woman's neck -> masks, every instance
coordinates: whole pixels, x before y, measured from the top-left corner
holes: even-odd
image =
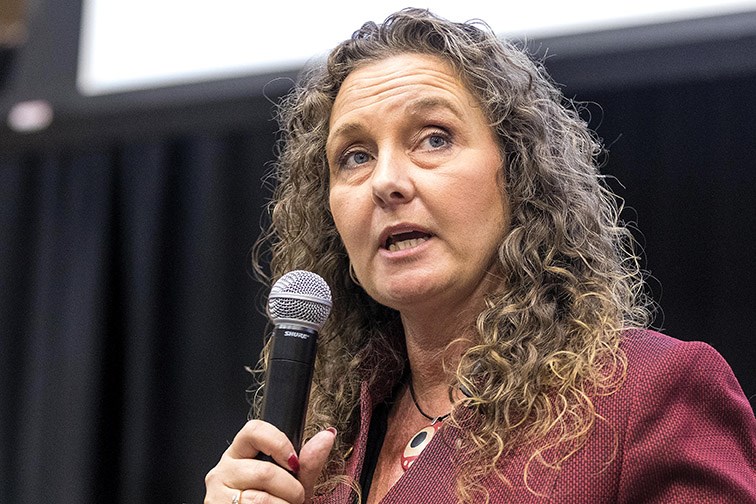
[[[454,376],[462,354],[473,343],[471,324],[445,323],[441,320],[425,321],[421,324],[408,318],[402,317],[403,322],[412,383],[418,404],[428,415],[437,416],[447,413],[452,408],[449,396],[449,386],[455,382]]]

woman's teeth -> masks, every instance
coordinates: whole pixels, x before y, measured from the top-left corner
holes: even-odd
[[[417,246],[421,243],[427,240],[427,238],[416,238],[414,239],[403,240],[398,242],[392,243],[388,246],[389,251],[393,252],[407,249],[412,248]]]

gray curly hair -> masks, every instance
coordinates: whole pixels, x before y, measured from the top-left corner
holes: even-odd
[[[325,149],[331,108],[345,78],[358,67],[402,53],[433,55],[450,64],[479,103],[497,136],[502,155],[506,195],[511,212],[510,230],[499,247],[495,274],[506,287],[490,294],[474,325],[479,339],[462,355],[452,387],[464,386],[471,394],[449,420],[457,424],[460,410],[474,411],[478,427],[465,430],[460,451],[473,460],[459,469],[457,488],[459,501],[476,502],[487,493],[481,481],[514,446],[533,442],[533,460],[558,466],[583,444],[597,417],[590,396],[614,392],[625,377],[626,361],[619,344],[624,329],[648,325],[649,313],[631,232],[620,223],[617,200],[599,173],[597,160],[602,151],[600,143],[544,71],[525,51],[499,38],[483,22],[454,23],[419,9],[405,9],[390,16],[381,24],[367,23],[332,51],[325,63],[311,68],[279,106],[282,143],[273,175],[276,185],[270,209],[271,223],[257,244],[258,272],[268,281],[296,268],[318,272],[333,289],[334,312],[321,332],[307,425],[308,436],[330,425],[341,432],[318,490],[324,492],[343,480],[344,462],[356,437],[360,383],[385,387],[384,376],[401,376],[407,362],[399,313],[372,300],[350,276],[349,260],[328,208],[329,172]],[[263,274],[262,258],[270,257],[270,275]],[[265,370],[267,346],[260,364]],[[545,460],[547,450],[557,457]]]

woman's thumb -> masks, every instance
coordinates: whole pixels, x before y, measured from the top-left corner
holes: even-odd
[[[314,486],[324,467],[333,446],[336,434],[336,429],[332,427],[314,435],[301,449],[299,457],[300,467],[298,478],[305,490],[306,500],[312,498]]]

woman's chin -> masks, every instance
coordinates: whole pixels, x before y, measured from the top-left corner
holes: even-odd
[[[438,301],[438,292],[428,281],[407,281],[405,282],[377,287],[373,293],[368,292],[377,302],[390,308],[403,312],[426,307]]]

